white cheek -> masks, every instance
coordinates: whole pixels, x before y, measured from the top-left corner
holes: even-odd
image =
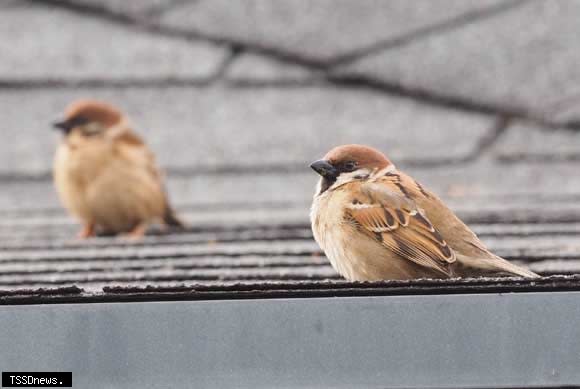
[[[82,126],[82,130],[83,134],[89,136],[94,135],[100,133],[104,131],[104,129],[100,124],[95,122],[92,122]]]
[[[337,187],[349,182],[368,178],[370,175],[370,171],[365,168],[361,168],[363,169],[358,169],[354,171],[340,174],[336,181],[333,185],[333,187]]]
[[[316,184],[314,197],[315,197],[320,194],[322,187],[322,183],[323,179],[322,178],[318,180],[317,184]]]

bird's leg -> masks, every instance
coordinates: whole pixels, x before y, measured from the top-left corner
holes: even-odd
[[[132,230],[122,236],[130,240],[138,240],[144,237],[148,227],[148,223],[138,223]]]
[[[96,236],[95,230],[95,226],[94,223],[87,223],[82,226],[82,227],[77,236],[80,239],[85,239]]]

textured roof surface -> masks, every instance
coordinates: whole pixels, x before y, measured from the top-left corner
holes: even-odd
[[[316,180],[307,165],[338,143],[366,143],[384,150],[403,169],[442,196],[496,253],[546,276],[580,274],[580,136],[577,127],[574,81],[578,76],[580,57],[572,48],[579,31],[576,6],[562,2],[490,1],[469,3],[449,0],[439,2],[373,1],[334,1],[329,15],[326,2],[294,1],[275,3],[265,0],[249,1],[234,12],[227,1],[154,1],[139,2],[83,0],[13,0],[0,5],[0,33],[12,38],[0,41],[0,99],[3,141],[0,148],[0,302],[48,301],[56,295],[65,300],[107,298],[227,298],[252,291],[252,297],[278,296],[282,289],[300,294],[401,293],[400,288],[428,293],[496,290],[577,289],[577,278],[557,278],[531,282],[505,281],[350,284],[340,280],[312,239],[307,212]],[[177,210],[192,227],[184,234],[152,234],[137,244],[111,237],[80,242],[74,239],[78,227],[60,207],[50,180],[51,157],[58,137],[49,131],[49,124],[72,99],[89,96],[109,100],[125,110],[156,153],[167,174],[169,192]],[[513,34],[521,23],[530,34]],[[369,32],[356,35],[362,22]]]

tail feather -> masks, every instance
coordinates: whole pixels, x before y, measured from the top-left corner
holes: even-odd
[[[458,263],[459,267],[456,272],[458,275],[466,277],[473,276],[517,276],[527,278],[539,278],[539,275],[525,268],[515,265],[508,261],[500,257],[486,258],[473,258],[460,255],[458,258]]]
[[[187,228],[187,225],[176,215],[174,210],[168,205],[165,212],[163,219],[164,223],[168,226],[176,229],[183,230]]]
[[[507,266],[504,265],[506,271],[514,275],[523,277],[528,278],[537,278],[541,277],[537,274],[525,268],[514,265],[507,261],[506,260]]]

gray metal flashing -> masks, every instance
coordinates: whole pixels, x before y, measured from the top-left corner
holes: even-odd
[[[375,388],[425,388],[560,387],[580,384],[580,292],[387,296],[293,299],[273,299],[80,304],[60,304],[0,306],[0,365],[3,371],[73,371],[73,387],[92,388],[257,388],[290,387]]]
[[[121,302],[219,300],[298,298],[423,295],[523,293],[580,291],[580,275],[562,275],[534,279],[508,278],[438,279],[423,279],[404,281],[391,280],[374,282],[348,282],[344,280],[282,281],[258,281],[254,280],[216,283],[162,286],[158,285],[149,285],[145,287],[133,286],[105,286],[100,291],[86,290],[77,286],[50,288],[0,290],[0,305],[95,303]]]

